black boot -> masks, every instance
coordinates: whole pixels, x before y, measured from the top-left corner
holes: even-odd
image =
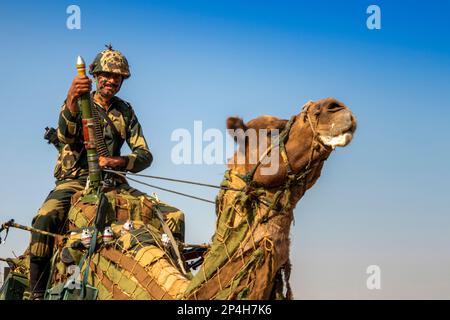
[[[50,272],[50,258],[45,257],[41,257],[35,256],[32,253],[30,256],[30,292],[31,290],[30,300],[43,300],[49,278]]]

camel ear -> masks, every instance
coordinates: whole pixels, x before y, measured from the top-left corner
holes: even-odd
[[[314,101],[310,100],[308,101],[303,105],[302,110],[302,111],[306,111],[307,112],[309,108],[312,108],[316,103]]]
[[[230,130],[236,130],[238,129],[247,130],[247,126],[244,123],[242,118],[236,117],[228,117],[226,123],[227,129]]]

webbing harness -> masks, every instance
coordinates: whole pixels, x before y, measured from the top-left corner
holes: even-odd
[[[96,218],[93,230],[94,230],[90,243],[89,249],[85,253],[80,261],[79,265],[79,269],[82,270],[83,264],[87,260],[86,266],[84,271],[83,278],[81,285],[80,299],[84,299],[86,292],[86,286],[87,286],[90,264],[92,257],[95,252],[97,245],[97,241],[99,230],[104,230],[106,217],[104,211],[103,213],[105,203],[108,201],[104,193],[99,189],[97,193],[98,199],[98,203],[95,217]]]
[[[294,173],[288,158],[285,146],[288,140],[291,129],[297,118],[297,115],[292,116],[279,135],[277,140],[269,146],[252,169],[244,175],[243,174],[233,173],[238,177],[242,179],[246,184],[244,188],[240,190],[241,192],[258,191],[265,189],[263,185],[259,184],[254,180],[254,176],[259,166],[263,160],[272,150],[276,146],[278,147],[282,159],[285,165],[287,178],[284,185],[276,193],[273,201],[259,198],[260,202],[272,209],[276,208],[281,197],[281,194],[287,192],[292,186],[302,184],[305,192],[307,186],[306,179],[307,175],[321,162],[316,162],[313,164],[314,153],[317,147],[327,149],[331,148],[322,143],[318,137],[317,131],[320,115],[320,110],[315,112],[316,120],[314,126],[308,113],[310,104],[306,104],[303,108],[302,112],[299,116],[303,115],[308,122],[313,134],[313,140],[311,144],[310,155],[307,165],[299,173]],[[284,208],[276,210],[281,212]]]

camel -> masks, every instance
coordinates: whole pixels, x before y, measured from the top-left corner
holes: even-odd
[[[99,237],[99,244],[91,256],[87,256],[87,251],[82,245],[84,228],[92,225],[96,215],[98,203],[82,198],[82,192],[74,196],[68,218],[70,237],[58,244],[52,274],[53,290],[49,298],[62,299],[62,286],[67,287],[68,269],[73,264],[79,265],[91,292],[91,299],[250,299],[255,300],[293,298],[289,283],[290,268],[289,255],[290,242],[289,238],[290,228],[294,217],[293,210],[306,191],[313,186],[319,177],[324,163],[335,148],[348,146],[356,130],[356,119],[344,104],[333,98],[307,102],[299,113],[287,120],[269,116],[261,116],[246,123],[239,117],[228,117],[227,129],[240,133],[239,148],[230,160],[216,202],[216,229],[210,246],[203,258],[200,270],[194,275],[185,271],[176,245],[172,247],[162,240],[161,234],[170,233],[164,221],[170,220],[172,212],[161,212],[159,199],[144,194],[132,188],[121,188],[104,193],[107,199],[107,221],[117,239],[107,244],[105,238]],[[246,134],[250,129],[275,137],[266,147],[261,138],[265,135],[257,135],[257,144],[248,143]],[[264,159],[277,154],[274,170],[267,170],[273,165]],[[130,220],[134,220],[135,229],[123,232]],[[76,298],[72,290],[65,299]]]
[[[301,112],[293,117],[289,121],[270,116],[262,116],[252,120],[245,124],[242,119],[235,117],[227,118],[227,129],[246,129],[280,129],[279,145],[273,146],[271,152],[280,152],[278,170],[273,174],[262,174],[267,164],[258,163],[254,166],[247,161],[257,149],[250,150],[249,144],[234,154],[233,161],[237,158],[239,152],[244,152],[246,161],[242,164],[232,161],[222,183],[225,188],[219,193],[216,203],[217,221],[211,249],[206,254],[201,269],[190,283],[184,295],[187,299],[265,299],[283,297],[292,298],[288,280],[290,271],[289,254],[289,234],[295,206],[307,190],[313,186],[319,177],[325,161],[336,147],[343,147],[349,144],[356,129],[356,119],[344,104],[331,97],[314,102],[310,101],[304,105]],[[286,282],[286,292],[283,292],[283,282]]]

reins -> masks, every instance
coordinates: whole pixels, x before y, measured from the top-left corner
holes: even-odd
[[[170,178],[160,176],[148,175],[134,173],[109,169],[102,169],[103,172],[113,173],[137,183],[143,185],[197,200],[213,204],[217,202],[200,197],[166,188],[161,187],[147,183],[129,176],[133,176],[175,182],[205,187],[223,190],[227,190],[239,192],[247,192],[258,184],[254,180],[254,175],[264,159],[270,154],[275,147],[278,147],[282,159],[286,168],[287,179],[285,184],[281,189],[289,188],[294,183],[298,184],[303,183],[306,192],[306,185],[305,181],[307,174],[311,172],[314,155],[317,145],[324,148],[328,148],[319,140],[317,132],[317,128],[320,116],[320,112],[316,114],[315,124],[314,125],[309,114],[309,105],[305,105],[302,112],[299,116],[304,116],[308,122],[313,135],[313,140],[311,144],[310,156],[307,164],[303,170],[295,174],[289,162],[285,146],[289,138],[289,134],[293,125],[297,119],[297,115],[292,116],[276,139],[265,151],[260,157],[254,167],[250,171],[245,174],[235,174],[245,182],[246,186],[240,189],[222,185],[219,186],[195,181]],[[273,206],[265,201],[261,202],[267,206]],[[257,186],[260,188],[263,186]]]

